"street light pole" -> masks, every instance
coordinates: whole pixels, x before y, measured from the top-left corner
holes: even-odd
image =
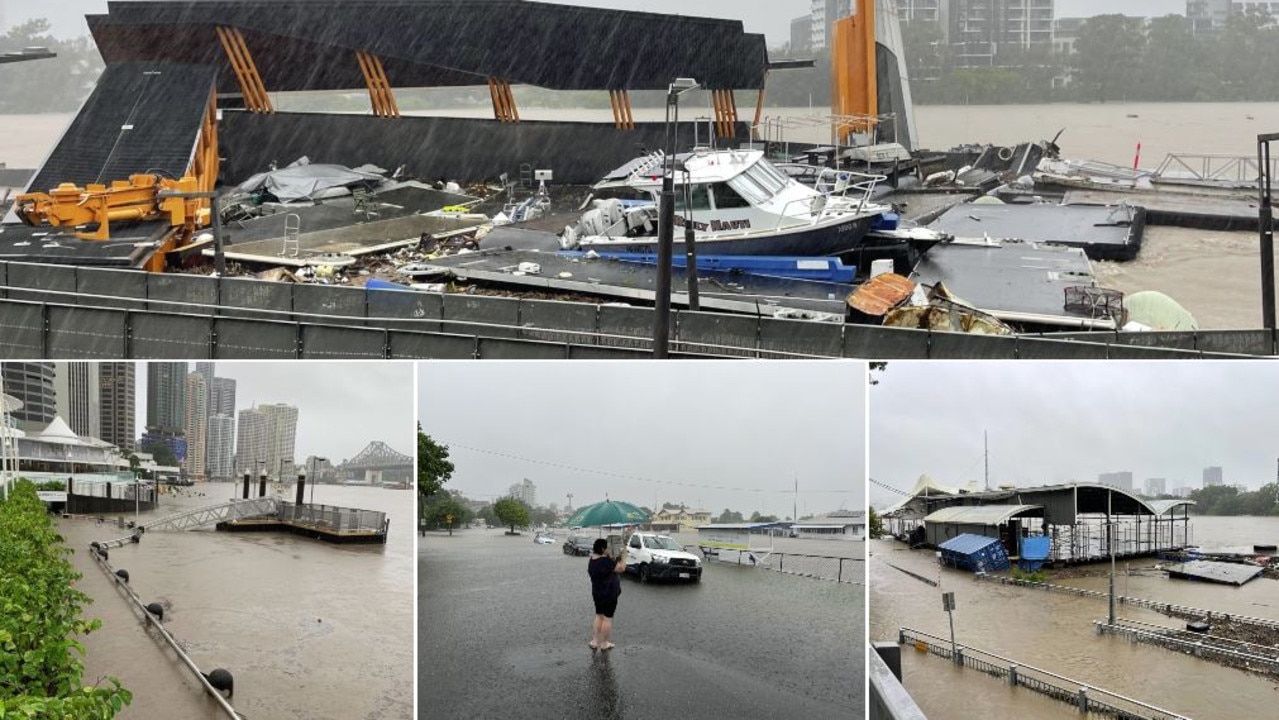
[[[678,116],[678,101],[681,94],[699,86],[692,78],[676,78],[668,88],[665,122],[666,131],[663,164],[663,178],[659,208],[658,249],[658,273],[655,294],[655,309],[653,355],[655,359],[666,359],[668,355],[670,324],[673,244],[674,230],[674,186],[676,129],[671,121]]]
[[[1272,331],[1276,329],[1276,302],[1273,223],[1270,143],[1279,139],[1279,133],[1258,135],[1259,207],[1259,227],[1260,231],[1263,326]]]

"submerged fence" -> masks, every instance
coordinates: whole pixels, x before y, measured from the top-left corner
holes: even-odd
[[[712,559],[725,563],[774,571],[779,573],[851,584],[865,584],[865,559],[781,552],[719,550],[713,555],[703,555],[708,560]],[[688,547],[696,550],[696,545]]]
[[[960,666],[974,669],[1016,687],[1021,687],[1078,708],[1081,713],[1130,720],[1190,720],[1183,716],[1146,703],[995,654],[956,643],[953,650],[949,640],[903,626],[899,631],[898,644],[912,644],[917,650],[951,660]]]
[[[636,358],[652,355],[653,308],[471,295],[384,290],[68,266],[0,261],[0,359],[77,359],[469,358]],[[671,324],[671,354],[684,357],[934,359],[1149,359],[1275,355],[1277,333],[1267,330],[1178,333],[1075,333],[997,337],[774,318],[765,305],[756,316],[675,310]]]
[[[1144,642],[1187,654],[1212,660],[1222,664],[1262,674],[1279,675],[1279,650],[1270,646],[1163,627],[1131,620],[1120,620],[1114,625],[1098,620],[1093,622],[1098,632],[1104,634],[1109,633],[1136,642]]]
[[[1117,603],[1150,609],[1168,616],[1190,617],[1208,620],[1222,620],[1274,629],[1279,629],[1279,620],[1233,614],[1148,599],[1116,595]],[[980,581],[1025,587],[1045,591],[1061,593],[1104,600],[1109,598],[1109,594],[1105,592],[1047,583],[1041,583],[988,574],[978,574],[973,577]]]

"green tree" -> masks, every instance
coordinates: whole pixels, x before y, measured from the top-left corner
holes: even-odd
[[[177,467],[180,463],[173,451],[169,446],[159,439],[153,438],[149,440],[144,440],[140,447],[141,451],[151,454],[156,464],[160,466]]]
[[[437,443],[423,432],[419,422],[418,428],[417,477],[420,503],[440,491],[443,486],[452,476],[456,466],[449,460],[448,447]]]
[[[732,511],[726,508],[723,513],[714,521],[718,523],[740,523],[744,522],[742,514],[737,511]]]
[[[882,518],[872,506],[869,510],[868,527],[869,536],[873,539],[880,539],[883,535],[883,527]]]
[[[1144,50],[1145,37],[1142,31],[1142,19],[1129,17],[1119,14],[1109,14],[1088,18],[1081,27],[1075,44],[1077,72],[1076,79],[1084,93],[1091,99],[1103,102],[1119,98],[1135,84],[1139,62]]]
[[[423,507],[423,519],[427,528],[436,529],[443,527],[448,529],[451,536],[453,528],[465,525],[471,518],[471,512],[460,498],[448,492],[441,492],[428,499]]]
[[[1171,15],[1150,20],[1146,32],[1147,39],[1138,74],[1138,83],[1141,99],[1160,101],[1192,100],[1201,96],[1201,87],[1211,83],[1202,42],[1192,34],[1189,21],[1184,16]]]
[[[0,87],[5,87],[5,92],[0,94],[0,113],[29,113],[68,112],[77,109],[91,91],[104,65],[91,38],[82,37],[66,41],[61,41],[49,35],[50,22],[43,19],[34,19],[10,29],[8,33],[0,36],[0,52],[15,51],[34,46],[45,47],[58,55],[54,58],[0,65]]]
[[[499,500],[493,506],[494,513],[501,523],[510,527],[510,534],[514,534],[516,527],[526,527],[529,523],[529,508],[521,501],[512,497],[507,497]]]

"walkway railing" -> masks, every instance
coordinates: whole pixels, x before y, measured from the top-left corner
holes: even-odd
[[[1195,656],[1212,659],[1224,664],[1253,672],[1275,675],[1279,673],[1279,650],[1269,646],[1191,632],[1174,628],[1167,628],[1132,620],[1119,619],[1114,626],[1099,620],[1093,623],[1100,634],[1110,633],[1134,641],[1153,644]]]
[[[280,502],[278,512],[280,519],[335,532],[381,532],[385,529],[386,514],[378,511],[363,510],[318,504],[297,504],[289,502]]]
[[[999,655],[956,643],[953,654],[949,640],[903,626],[899,631],[898,644],[912,644],[918,650],[951,660],[958,665],[975,669],[1005,682],[1014,687],[1022,687],[1078,708],[1081,713],[1132,720],[1190,720],[1185,716],[1036,667],[1027,665]]]
[[[1244,624],[1250,624],[1279,630],[1279,620],[1233,614],[1148,599],[1116,595],[1117,603],[1146,608],[1171,616],[1227,620]],[[1019,580],[1003,576],[985,574],[987,575],[974,575],[974,580],[1026,587],[1039,590],[1061,593],[1104,600],[1109,598],[1109,594],[1105,592],[1060,585]]]
[[[92,547],[90,553],[100,567],[108,576],[130,604],[131,608],[140,613],[144,624],[154,628],[163,640],[179,659],[193,674],[195,678],[228,718],[239,720],[243,718],[223,695],[216,689],[194,661],[186,652],[181,645],[168,631],[159,620],[146,606],[128,583],[126,577],[120,576],[104,554]]]
[[[865,574],[865,559],[855,558],[778,552],[774,551],[724,550],[720,549],[717,554],[703,557],[741,566],[753,567],[791,575],[851,584],[864,584]],[[725,560],[720,555],[725,553],[736,553],[735,563],[732,558]],[[689,546],[692,551],[695,546]]]

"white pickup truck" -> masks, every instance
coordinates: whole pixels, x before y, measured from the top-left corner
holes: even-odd
[[[652,579],[675,579],[696,582],[700,581],[702,572],[701,562],[696,556],[688,552],[675,540],[668,536],[654,533],[638,532],[631,536],[627,545],[628,555],[626,559],[628,572],[636,574],[641,582],[647,582]]]

